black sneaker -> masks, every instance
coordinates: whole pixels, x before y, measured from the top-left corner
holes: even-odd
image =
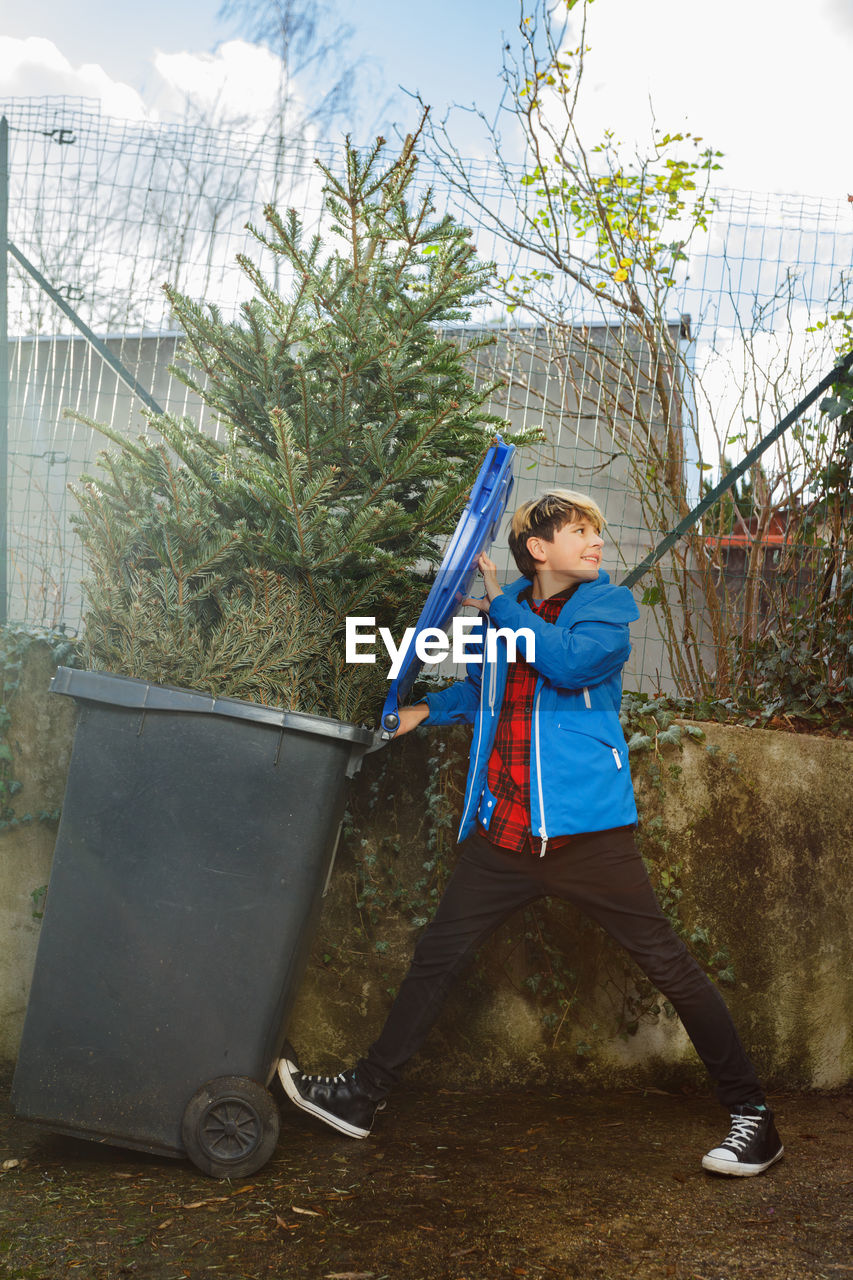
[[[281,1057],[278,1066],[278,1074],[286,1094],[295,1105],[345,1135],[356,1138],[368,1138],[376,1112],[385,1107],[385,1102],[375,1100],[365,1093],[358,1082],[355,1068],[351,1068],[334,1077],[304,1074],[289,1057]]]
[[[722,1144],[703,1156],[702,1165],[706,1170],[730,1176],[754,1176],[764,1171],[783,1155],[784,1149],[774,1123],[773,1112],[768,1109],[762,1110],[750,1105],[734,1107],[731,1114],[732,1126],[730,1132]]]

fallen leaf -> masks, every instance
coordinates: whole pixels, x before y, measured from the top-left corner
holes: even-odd
[[[276,1223],[281,1229],[288,1230],[294,1230],[301,1224],[297,1223],[290,1224],[284,1221],[284,1220],[280,1215],[276,1214]]]
[[[298,1214],[309,1216],[315,1216],[319,1217],[324,1215],[319,1212],[301,1208],[295,1206],[291,1206],[292,1211]]]
[[[0,1167],[4,1171],[8,1171],[19,1167],[21,1163],[19,1159],[7,1159]]]
[[[374,1272],[347,1272],[343,1273],[328,1273],[323,1280],[373,1280]]]
[[[171,1226],[174,1220],[171,1217],[160,1224],[156,1229],[161,1231]]]
[[[183,1204],[180,1207],[187,1210],[195,1209],[209,1205],[209,1204],[225,1202],[232,1197],[226,1196],[220,1196]]]

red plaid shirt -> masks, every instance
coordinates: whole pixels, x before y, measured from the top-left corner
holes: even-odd
[[[509,664],[508,677],[492,751],[488,764],[487,783],[495,802],[488,831],[480,829],[490,842],[505,849],[520,853],[532,852],[538,856],[542,840],[531,833],[530,798],[530,744],[537,673],[519,652],[515,662]],[[521,593],[519,600],[528,603],[533,611],[546,621],[555,623],[565,602],[577,587],[573,586],[560,593],[538,603],[532,600],[532,587]],[[548,850],[567,844],[571,838],[566,834],[548,837]]]

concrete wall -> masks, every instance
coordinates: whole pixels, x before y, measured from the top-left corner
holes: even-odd
[[[705,928],[714,949],[729,950],[736,984],[722,989],[761,1074],[774,1087],[835,1087],[853,1079],[853,877],[847,849],[853,818],[853,743],[710,724],[706,741],[664,754],[661,785],[647,772],[648,759],[638,758],[633,769],[646,832],[644,850],[658,872],[666,871],[682,894],[679,913],[686,929]],[[488,944],[471,974],[459,984],[410,1076],[447,1087],[536,1080],[707,1088],[705,1077],[678,1022],[661,1014],[642,1017],[634,1034],[624,1034],[626,1003],[638,994],[633,975],[603,935],[565,903],[508,922]],[[367,758],[351,794],[352,826],[342,844],[308,973],[301,989],[290,1035],[309,1068],[338,1070],[366,1047],[379,1030],[417,934],[409,912],[383,908],[374,923],[358,905],[360,860],[376,853],[374,876],[381,895],[415,895],[430,857],[427,785],[435,776],[435,751],[443,745],[453,765],[447,775],[451,789],[460,785],[466,751],[465,730],[420,732]],[[38,937],[30,893],[48,878],[54,831],[40,823],[0,833],[0,1058],[15,1058]],[[15,776],[24,783],[17,812],[55,807],[59,802],[70,752],[74,704],[46,693],[52,666],[46,645],[31,653],[11,710]],[[565,1019],[557,996],[532,992],[529,980],[542,973],[542,935],[559,945],[574,1002]]]

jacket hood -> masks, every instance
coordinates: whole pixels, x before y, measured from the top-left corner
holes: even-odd
[[[566,603],[559,615],[559,624],[568,625],[586,619],[623,625],[639,618],[639,610],[629,588],[610,583],[608,572],[599,569],[597,581],[582,582]],[[525,589],[531,586],[531,579],[523,577],[503,587],[505,594],[516,600]]]

